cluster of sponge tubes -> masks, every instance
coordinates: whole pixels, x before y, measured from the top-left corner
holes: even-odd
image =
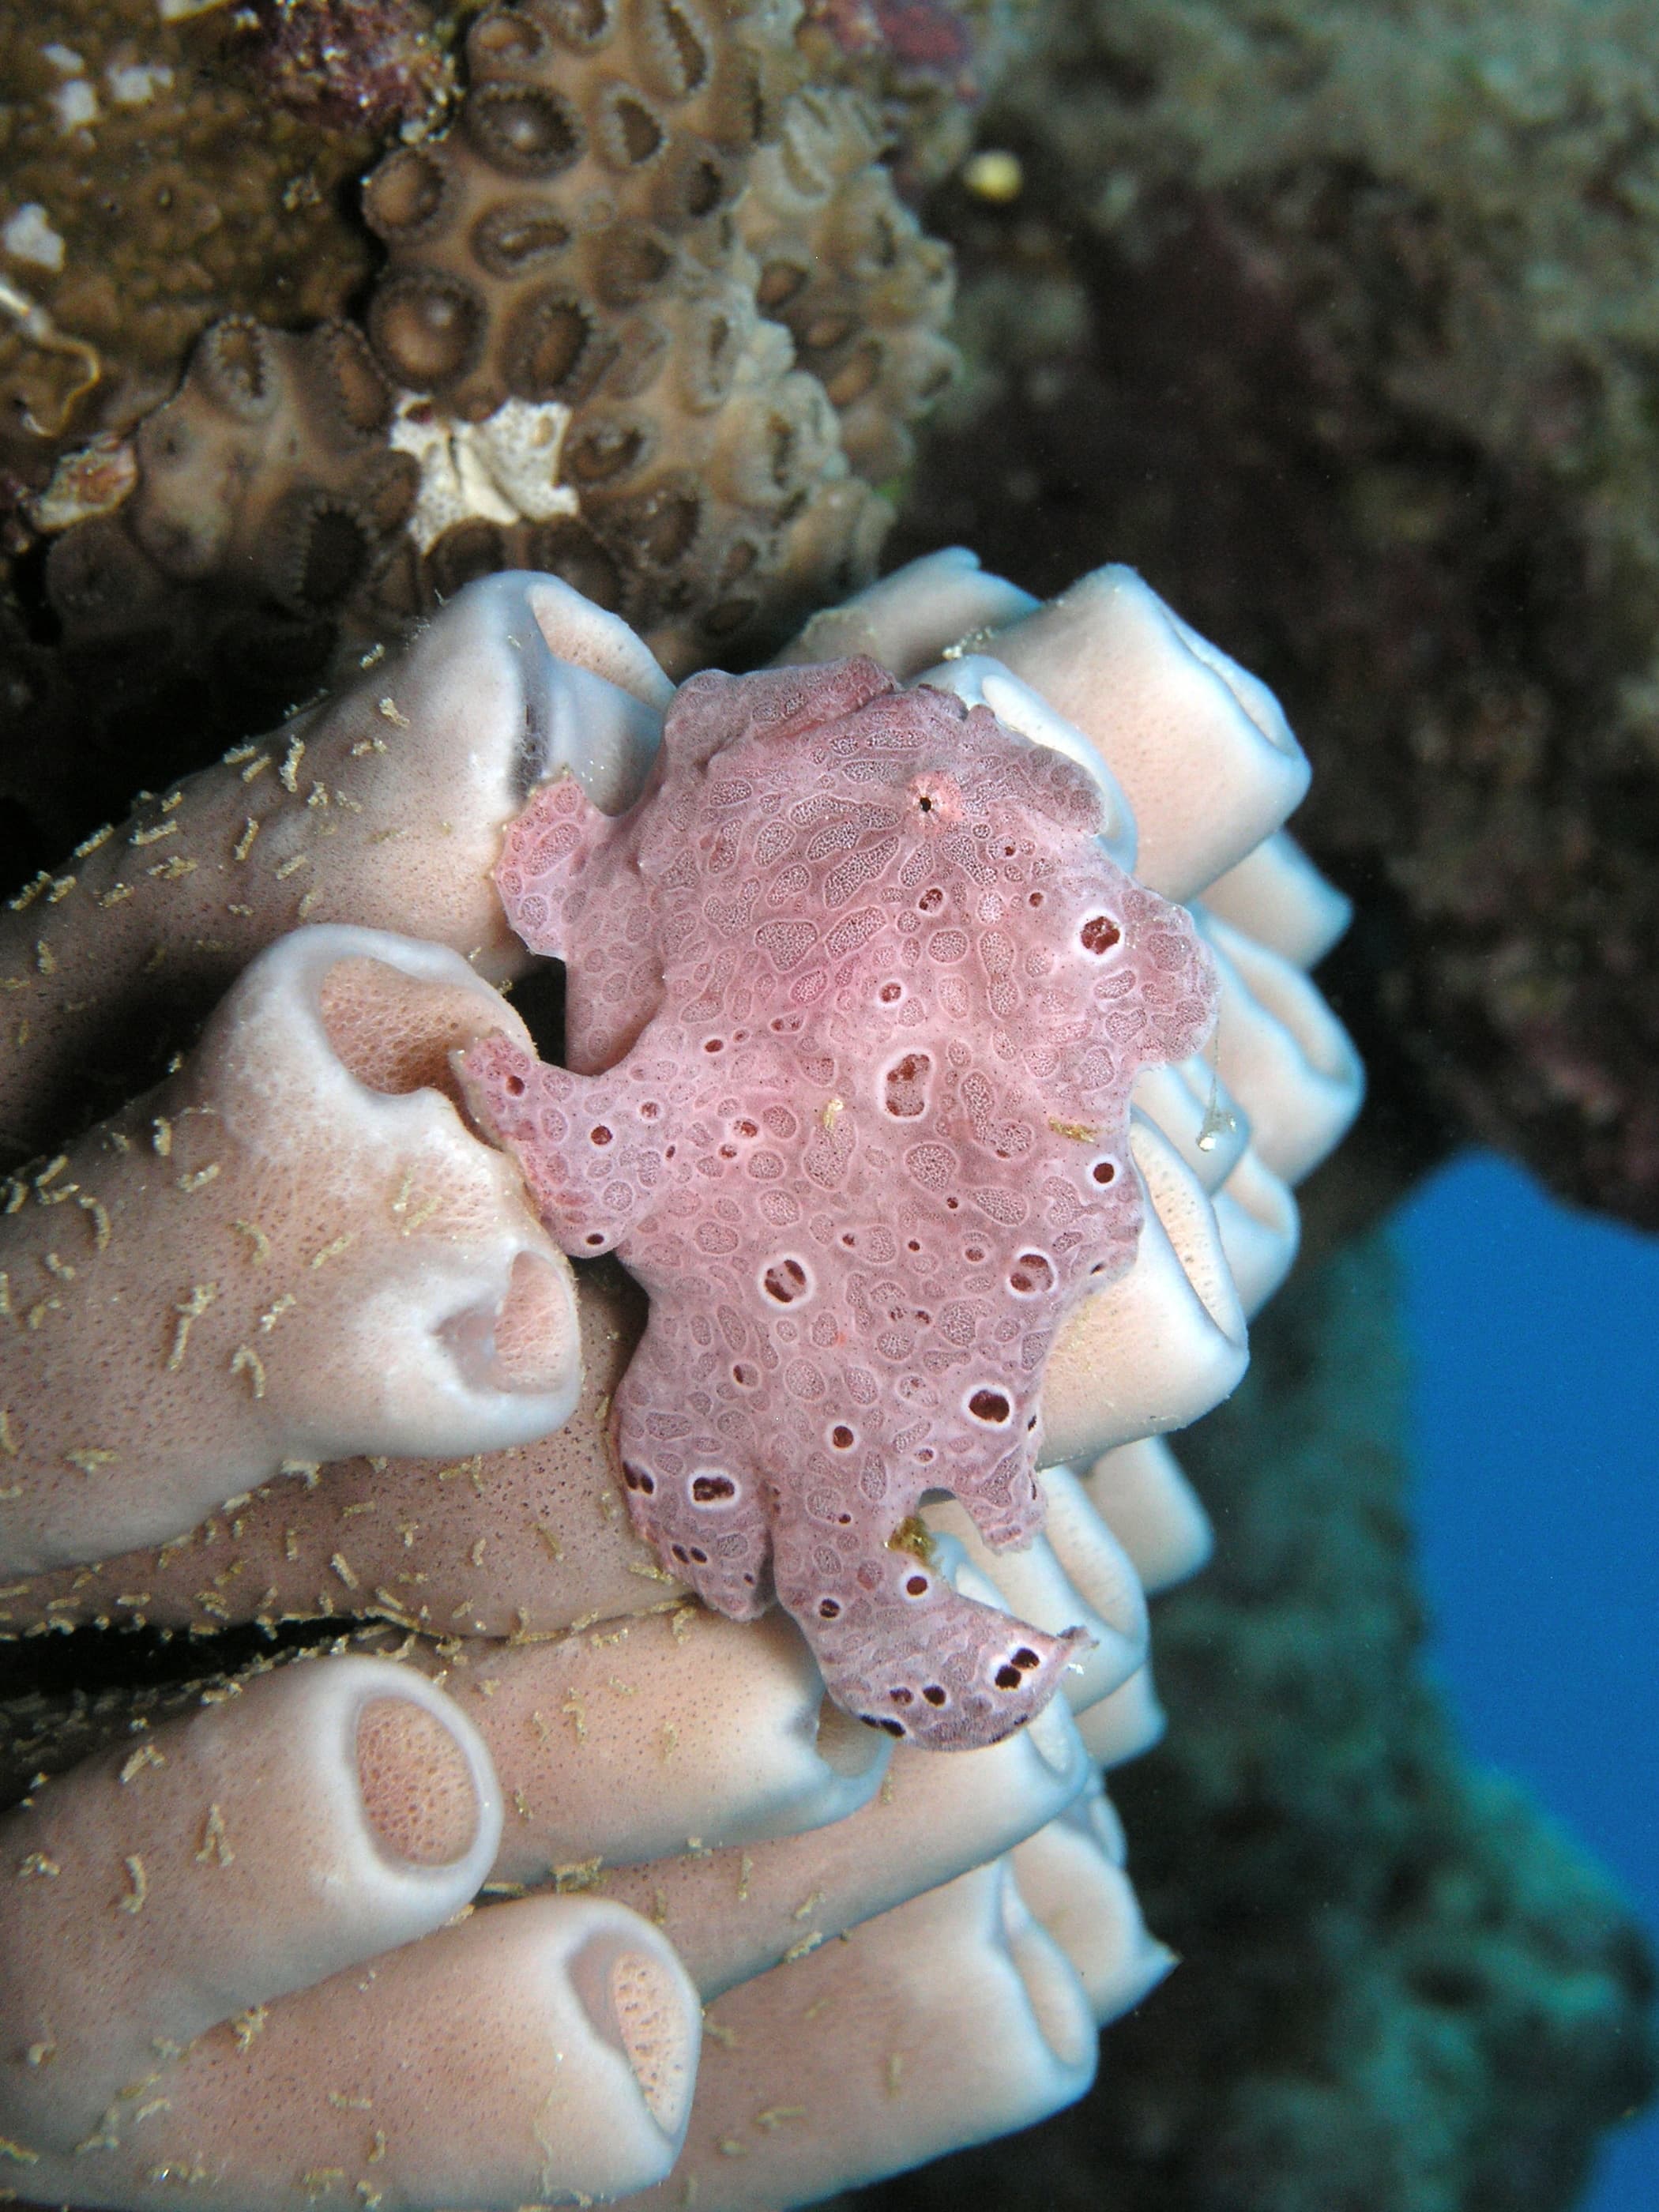
[[[1222,977],[1219,1030],[1205,1057],[1143,1079],[1131,1142],[1147,1206],[1135,1266],[1073,1315],[1045,1375],[1047,1533],[1024,1553],[990,1557],[954,1504],[927,1509],[960,1585],[1042,1627],[1087,1626],[1096,1647],[1030,1727],[992,1748],[946,1755],[890,1743],[834,1708],[787,1618],[741,1626],[698,1609],[628,1530],[607,1437],[609,1401],[641,1328],[640,1295],[611,1262],[574,1273],[460,1108],[454,1054],[492,1029],[529,1036],[500,990],[530,964],[505,927],[490,877],[503,830],[538,781],[562,770],[611,813],[641,788],[672,687],[633,635],[552,579],[506,574],[472,586],[360,683],[102,832],[0,916],[0,1127],[15,1154],[43,1147],[0,1204],[0,1632],[26,1638],[87,1624],[175,1632],[332,1620],[338,1636],[195,1688],[66,1699],[6,1737],[0,1898],[0,2159],[25,2200],[234,2208],[502,2206],[642,2191],[703,2208],[796,2203],[1042,2117],[1087,2087],[1100,2024],[1146,1994],[1170,1963],[1139,1920],[1100,1772],[1156,1739],[1144,1598],[1202,1563],[1208,1528],[1163,1438],[1229,1392],[1245,1362],[1245,1323],[1295,1255],[1294,1183],[1336,1139],[1359,1102],[1358,1061],[1305,975],[1346,916],[1280,830],[1308,771],[1271,696],[1184,628],[1129,571],[1103,569],[1046,607],[949,553],[915,564],[811,625],[788,659],[858,653],[987,703],[1018,734],[1087,757],[1121,793],[1113,839],[1155,890],[1194,904]],[[164,993],[170,1018],[215,1010],[163,1085],[55,1151]]]

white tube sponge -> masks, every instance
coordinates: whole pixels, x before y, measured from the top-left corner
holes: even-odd
[[[1096,1778],[1063,1699],[1055,1698],[1021,1729],[994,1745],[940,1758],[912,1744],[896,1744],[879,1792],[849,1816],[803,1834],[736,1849],[697,1853],[607,1874],[606,1895],[648,1915],[674,1945],[706,2001],[771,1967],[808,1954],[841,1933],[994,1858],[1051,1820]]]
[[[1235,928],[1304,970],[1316,965],[1344,934],[1352,916],[1352,902],[1320,872],[1286,830],[1271,836],[1203,891],[1206,908]]]
[[[44,2160],[28,2171],[56,2203],[161,2212],[184,2200],[204,2212],[312,2212],[320,2203],[422,2212],[441,2204],[504,2212],[528,2204],[589,2203],[651,2184],[669,2168],[680,2143],[696,2067],[700,2028],[696,1995],[667,1945],[645,1920],[601,1899],[546,1896],[491,1909],[274,2002],[265,2010],[211,2029],[179,2055],[161,2054],[119,2112],[124,2131],[65,2160]]]
[[[1157,1696],[1150,1665],[1142,1668],[1118,1689],[1078,1717],[1079,1734],[1095,1764],[1107,1770],[1144,1754],[1161,1739],[1167,1718]]]
[[[1221,999],[1213,1048],[1220,1074],[1249,1116],[1255,1150],[1268,1170],[1293,1186],[1327,1156],[1351,1125],[1364,1099],[1364,1066],[1348,1036],[1313,983],[1293,964],[1200,908],[1194,915],[1215,956]]]
[[[1290,1187],[1264,1164],[1252,1145],[1211,1198],[1220,1238],[1244,1314],[1250,1319],[1284,1282],[1293,1265],[1299,1245],[1301,1217]]]
[[[685,2149],[669,2181],[648,2196],[626,2200],[629,2212],[695,2204],[738,2212],[808,2203],[1035,2122],[1083,2095],[1094,2075],[1098,2046],[1091,2000],[1067,1958],[1024,1905],[1005,1859],[908,1902],[817,1951],[733,1990],[708,2008],[708,2029]]]
[[[951,547],[913,561],[868,586],[836,608],[821,611],[810,619],[798,637],[776,657],[776,665],[822,662],[851,655],[866,654],[907,683],[958,642],[1035,611],[1039,603],[1024,591],[981,569],[976,555],[964,547]]]
[[[1134,1261],[1123,1276],[1087,1296],[1060,1334],[1044,1375],[1042,1450],[1046,1462],[1090,1460],[1115,1444],[1188,1424],[1219,1402],[1237,1386],[1249,1361],[1245,1323],[1209,1200],[1196,1179],[1152,1123],[1136,1112],[1131,1119],[1130,1151],[1146,1203]]]
[[[1085,1494],[1123,1547],[1149,1596],[1189,1577],[1206,1564],[1214,1547],[1213,1530],[1200,1501],[1164,1437],[1153,1436],[1119,1446],[1098,1457],[1079,1480]]]
[[[1138,878],[1169,898],[1185,899],[1232,866],[1281,824],[1305,793],[1310,769],[1272,691],[1176,617],[1133,570],[1115,563],[1087,574],[1062,596],[974,643],[1019,675],[1094,743],[1128,797],[1140,836]]]
[[[72,1563],[179,1534],[214,1506],[283,1469],[362,1452],[449,1455],[520,1443],[560,1425],[576,1403],[580,1346],[569,1266],[531,1213],[512,1164],[470,1133],[445,1091],[450,1051],[492,1030],[523,1028],[456,953],[374,932],[320,927],[291,934],[253,963],[216,1012],[191,1057],[164,1085],[21,1181],[0,1222],[1,1563],[8,1572]]]
[[[378,1456],[327,1463],[303,1488],[281,1478],[164,1545],[9,1583],[0,1606],[0,1635],[26,1632],[35,1621],[165,1626],[209,1636],[238,1622],[325,1618],[369,1610],[398,1626],[432,1634],[537,1638],[586,1622],[655,1611],[679,1589],[629,1527],[608,1423],[609,1408],[639,1335],[645,1297],[614,1262],[584,1267],[576,1288],[581,1349],[581,1399],[564,1426],[526,1445],[451,1460]]]
[[[1224,1184],[1249,1144],[1249,1121],[1203,1052],[1181,1060],[1141,1070],[1131,1091],[1132,1103],[1159,1128],[1206,1191],[1212,1194]]]
[[[781,1611],[741,1625],[689,1603],[675,1613],[617,1622],[554,1641],[507,1646],[489,1642],[415,1648],[412,1663],[439,1669],[436,1678],[489,1744],[516,1815],[507,1822],[494,1880],[540,1884],[559,1868],[601,1856],[608,1865],[643,1863],[691,1849],[744,1844],[838,1821],[866,1802],[880,1786],[891,1742],[833,1705],[801,1635]]]
[[[1014,1877],[1023,1900],[1069,1960],[1089,1996],[1097,2024],[1103,2026],[1135,2006],[1166,1977],[1176,1962],[1173,1954],[1148,1933],[1126,1871],[1121,1831],[1097,1778],[1091,1790],[1012,1851]]]
[[[654,756],[672,686],[632,630],[554,578],[508,572],[469,585],[401,652],[375,662],[357,684],[142,806],[126,823],[89,838],[58,871],[41,877],[0,914],[0,982],[9,1032],[0,1056],[0,1139],[22,1152],[86,1123],[85,1067],[108,1063],[111,1032],[143,1023],[153,1002],[158,1024],[178,1021],[180,1005],[210,1005],[256,951],[298,923],[334,921],[404,932],[466,953],[492,979],[523,972],[529,957],[507,923],[491,877],[504,831],[538,782],[567,768],[602,811],[620,811],[633,801]]]
[[[453,1705],[415,1674],[378,1659],[350,1657],[286,1668],[247,1682],[240,1695],[153,1729],[47,1785],[0,1824],[9,1879],[0,1889],[0,1975],[5,2033],[0,2056],[0,2134],[38,2150],[69,2151],[91,2133],[125,2085],[155,2068],[158,2051],[185,2045],[212,2026],[436,1929],[474,1894],[495,1856],[501,1831],[501,1797],[483,1740]]]

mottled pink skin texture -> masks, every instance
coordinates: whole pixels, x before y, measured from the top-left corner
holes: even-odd
[[[925,1554],[891,1540],[930,1488],[957,1495],[993,1547],[1021,1545],[1039,1526],[1037,1406],[1046,1353],[1075,1302],[1131,1262],[1141,1209],[1127,1152],[1127,1091],[1139,1068],[1194,1050],[1213,1019],[1213,976],[1186,915],[1125,877],[1098,843],[1099,796],[1073,763],[1012,735],[986,709],[926,689],[905,691],[869,659],[741,678],[698,676],[678,692],[648,787],[628,815],[605,817],[568,778],[542,789],[509,831],[497,876],[509,917],[530,947],[568,962],[568,1070],[545,1066],[500,1035],[473,1046],[461,1065],[472,1111],[518,1158],[550,1230],[574,1255],[616,1249],[650,1294],[649,1326],[616,1397],[617,1437],[635,1524],[708,1604],[744,1619],[777,1598],[802,1626],[836,1699],[890,1732],[947,1748],[997,1741],[1042,1706],[1082,1637],[1046,1635],[957,1594]]]

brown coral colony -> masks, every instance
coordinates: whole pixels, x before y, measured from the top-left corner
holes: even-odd
[[[33,465],[59,474],[28,511],[48,558],[16,588],[44,593],[40,681],[78,731],[107,714],[109,654],[128,672],[124,750],[144,696],[164,700],[179,673],[269,665],[284,705],[326,673],[331,653],[368,648],[479,574],[510,567],[550,570],[637,629],[670,673],[763,655],[813,610],[869,580],[891,514],[878,489],[911,459],[909,425],[951,374],[949,257],[896,199],[873,112],[858,92],[811,83],[792,23],[755,4],[713,14],[696,0],[531,0],[477,15],[454,59],[465,89],[450,109],[436,105],[366,173],[357,206],[385,260],[357,321],[343,319],[345,285],[285,331],[225,299],[173,368],[177,390],[154,378],[137,406],[100,386],[109,494],[79,508],[64,488],[90,482],[89,412]]]
[[[429,549],[427,572],[441,590],[473,568],[530,559],[550,565],[641,626],[672,666],[749,627],[762,608],[769,576],[790,563],[786,538],[823,486],[847,479],[833,417],[834,392],[800,372],[756,306],[776,308],[732,209],[769,198],[757,150],[804,121],[794,50],[756,13],[712,27],[684,0],[562,6],[538,3],[483,15],[466,37],[471,88],[457,125],[441,141],[396,149],[368,178],[363,210],[390,258],[368,311],[368,331],[388,377],[461,422],[484,422],[510,399],[572,409],[562,475],[580,497],[580,516],[533,533],[455,524]],[[885,516],[861,488],[842,501],[826,553],[842,583],[866,574]],[[794,177],[794,198],[836,199],[847,179],[833,166]],[[896,204],[878,261],[890,262],[907,220]],[[874,158],[873,137],[855,143],[856,170]]]

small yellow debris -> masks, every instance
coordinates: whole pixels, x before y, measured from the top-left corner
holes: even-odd
[[[125,1914],[136,1914],[142,1910],[148,1894],[148,1879],[142,1858],[136,1855],[126,1856],[124,1863],[131,1887],[120,1898],[118,1909]]]
[[[197,1862],[204,1864],[216,1862],[222,1867],[228,1867],[234,1863],[234,1853],[228,1844],[226,1826],[220,1806],[216,1802],[210,1805],[203,1832],[203,1840],[195,1855]]]
[[[38,1878],[57,1878],[61,1873],[61,1864],[43,1852],[37,1850],[28,1853],[20,1864],[18,1870],[18,1879]]]
[[[392,698],[388,696],[381,698],[378,703],[378,711],[382,718],[397,728],[404,729],[411,726],[410,720],[398,710]]]
[[[837,1096],[828,1100],[821,1110],[819,1117],[822,1126],[826,1132],[831,1129],[845,1109],[845,1102]]]
[[[44,892],[52,880],[49,872],[43,870],[38,873],[23,890],[7,902],[9,909],[14,912],[22,912]]]
[[[536,1534],[542,1539],[551,1558],[556,1561],[562,1561],[564,1556],[562,1544],[558,1537],[542,1522],[532,1523]],[[0,1428],[0,1437],[3,1437],[3,1430]]]
[[[64,1460],[78,1471],[89,1476],[115,1462],[117,1455],[113,1450],[97,1447],[88,1447],[63,1454]]]
[[[355,1590],[359,1587],[359,1579],[341,1553],[337,1552],[331,1557],[330,1566],[348,1589]]]
[[[123,1785],[129,1784],[146,1767],[160,1768],[166,1764],[165,1756],[149,1741],[144,1741],[131,1754],[120,1768],[118,1778]]]
[[[0,2157],[15,2163],[30,2166],[39,2162],[40,2154],[7,2137],[0,2136]]]
[[[243,830],[232,848],[234,860],[240,863],[246,861],[260,830],[260,822],[253,817],[246,817]]]
[[[280,782],[290,794],[297,794],[299,766],[306,750],[305,740],[296,737],[290,739],[286,755],[278,773]]]
[[[258,1224],[250,1221],[237,1219],[232,1224],[235,1231],[247,1237],[253,1246],[252,1256],[256,1264],[262,1263],[269,1259],[272,1247],[270,1239],[266,1232]]]
[[[235,1349],[229,1364],[229,1372],[234,1376],[244,1373],[248,1375],[253,1399],[263,1400],[266,1392],[266,1376],[262,1361],[252,1346],[243,1343]]]
[[[579,1695],[573,1690],[567,1697],[560,1709],[562,1713],[573,1720],[576,1741],[580,1744],[585,1741],[586,1737],[586,1722],[584,1705]]]
[[[177,1318],[173,1345],[166,1364],[167,1371],[176,1373],[182,1368],[191,1330],[194,1322],[204,1316],[218,1296],[218,1284],[215,1283],[196,1285],[183,1300],[176,1303],[173,1310]]]
[[[925,1522],[917,1516],[910,1516],[901,1522],[888,1540],[887,1548],[912,1554],[927,1565],[936,1568],[938,1564],[937,1546],[932,1532]]]
[[[1093,1144],[1097,1139],[1100,1133],[1097,1126],[1062,1121],[1049,1116],[1047,1126],[1053,1133],[1074,1141]]]
[[[152,1122],[152,1146],[158,1157],[166,1158],[171,1154],[173,1140],[173,1124],[167,1116],[156,1116]]]
[[[1023,165],[1016,154],[1006,149],[985,149],[976,151],[965,162],[962,173],[963,185],[970,193],[993,205],[1006,205],[1018,198],[1024,187]]]
[[[129,839],[130,845],[135,848],[146,848],[177,834],[179,824],[173,821],[167,821],[161,823],[135,830]]]
[[[317,1269],[343,1253],[356,1241],[356,1232],[348,1231],[335,1239],[312,1256],[309,1264],[313,1269]]]
[[[799,2119],[807,2118],[807,2108],[803,2106],[774,2106],[762,2111],[756,2115],[756,2125],[771,2131],[791,2119]]]
[[[234,2017],[230,2022],[235,2039],[239,2053],[246,2053],[266,2025],[269,2015],[269,2008],[263,2004],[250,2008]]]

